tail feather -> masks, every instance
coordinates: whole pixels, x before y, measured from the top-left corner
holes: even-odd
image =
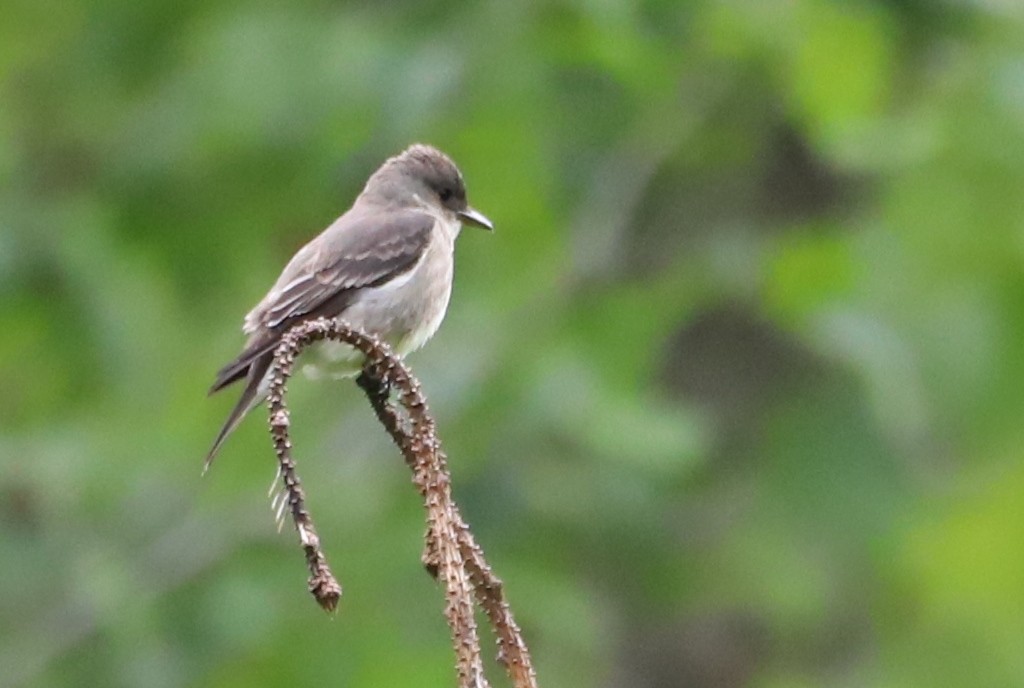
[[[262,401],[260,386],[273,359],[272,354],[265,353],[260,357],[256,358],[230,380],[221,384],[215,384],[211,392],[215,391],[246,375],[246,385],[239,399],[221,428],[215,440],[204,461],[203,474],[207,472],[224,442],[251,409]],[[220,375],[217,382],[221,381]]]
[[[252,343],[235,359],[218,371],[215,380],[208,393],[213,394],[247,375],[257,360],[273,351],[279,342],[279,338],[273,337],[269,339],[265,338]]]

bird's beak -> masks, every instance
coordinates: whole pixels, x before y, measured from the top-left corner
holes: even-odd
[[[485,229],[489,231],[493,231],[493,223],[484,215],[471,207],[467,207],[466,209],[458,212],[457,214],[459,218],[463,223],[467,223]]]

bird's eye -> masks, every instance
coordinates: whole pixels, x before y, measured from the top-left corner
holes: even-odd
[[[444,188],[440,193],[440,198],[442,202],[446,202],[450,200],[453,195],[453,191],[449,188]]]

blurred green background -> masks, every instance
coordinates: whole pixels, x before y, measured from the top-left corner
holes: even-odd
[[[14,0],[3,5],[0,45],[0,684],[14,686],[454,686],[442,592],[419,566],[424,514],[405,467],[353,384],[292,383],[296,455],[328,555],[346,590],[336,618],[325,617],[305,591],[305,566],[291,527],[277,535],[266,495],[275,467],[264,420],[254,413],[203,480],[199,465],[236,392],[206,399],[213,372],[241,348],[240,318],[265,292],[291,254],[347,207],[377,164],[416,140],[447,150],[464,170],[472,203],[496,221],[496,233],[463,232],[450,314],[433,344],[410,359],[431,400],[454,472],[456,497],[501,578],[530,643],[543,687],[1024,686],[1024,6],[1011,0],[520,2],[375,3],[112,0]]]

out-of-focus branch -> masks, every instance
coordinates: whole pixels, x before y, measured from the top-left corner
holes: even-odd
[[[295,359],[306,346],[323,339],[345,342],[365,355],[364,370],[357,382],[366,394],[380,422],[398,446],[413,474],[413,481],[424,500],[427,513],[427,528],[423,561],[429,572],[444,583],[446,590],[445,615],[452,633],[460,687],[483,688],[489,685],[484,675],[479,638],[474,613],[474,596],[493,626],[500,647],[499,660],[506,668],[516,688],[536,688],[536,678],[529,652],[504,596],[502,583],[493,573],[452,498],[450,472],[420,385],[407,366],[377,339],[337,321],[322,319],[299,324],[283,337],[271,366],[270,425],[283,483],[282,506],[288,504],[310,568],[310,590],[324,609],[335,610],[341,589],[331,573],[304,502],[304,496],[295,469],[288,432],[290,421],[284,397]],[[391,390],[397,391],[398,407],[389,400]]]

